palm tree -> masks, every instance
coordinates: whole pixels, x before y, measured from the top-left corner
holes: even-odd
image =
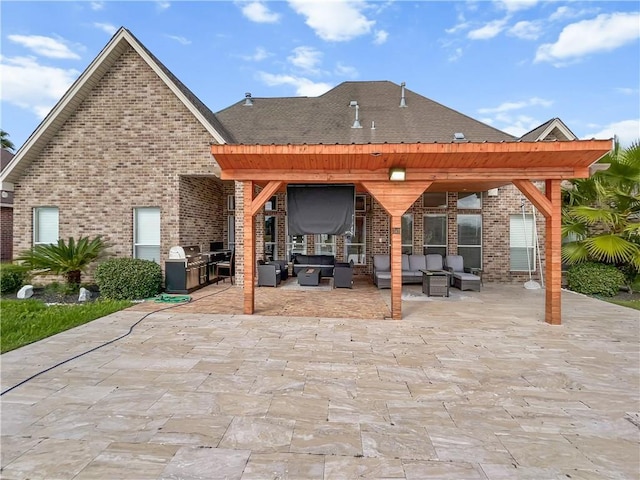
[[[593,261],[611,264],[631,270],[634,277],[640,270],[640,141],[634,142],[630,147],[622,148],[616,140],[614,148],[601,162],[611,164],[607,170],[598,171],[588,179],[574,180],[563,189],[563,215],[562,236],[569,241],[563,244],[562,255],[564,261],[569,264]]]
[[[87,237],[82,237],[77,242],[71,237],[66,244],[64,239],[59,239],[57,244],[39,244],[21,254],[17,259],[30,269],[35,270],[34,274],[52,274],[64,276],[68,286],[74,289],[80,285],[82,272],[88,265],[104,256],[109,246],[98,236],[92,240]]]
[[[10,151],[14,151],[15,149],[13,142],[8,139],[9,135],[6,131],[0,129],[0,143],[1,143],[0,147],[4,150]]]

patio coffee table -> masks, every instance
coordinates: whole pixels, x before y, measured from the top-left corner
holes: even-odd
[[[421,270],[423,275],[422,292],[428,296],[438,296],[449,297],[450,272],[446,271],[433,271]]]
[[[298,281],[299,285],[304,286],[318,286],[320,282],[321,274],[321,268],[307,268],[302,270],[298,274]]]

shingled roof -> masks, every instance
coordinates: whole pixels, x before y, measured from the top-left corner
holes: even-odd
[[[454,141],[454,133],[464,133],[464,141],[477,142],[515,142],[514,137],[405,88],[406,107],[400,107],[402,86],[389,81],[365,81],[360,82],[344,82],[319,97],[252,98],[252,106],[246,106],[243,100],[215,114],[228,132],[232,132],[235,142],[243,144],[305,144],[428,143],[448,143]],[[359,122],[363,128],[352,128],[355,118],[355,108],[349,105],[355,101],[358,105]]]

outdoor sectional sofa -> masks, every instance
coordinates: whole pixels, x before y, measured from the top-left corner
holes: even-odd
[[[413,255],[402,254],[402,284],[417,284],[422,283],[422,270],[427,270],[427,255],[411,254]],[[391,288],[391,278],[390,259],[389,255],[381,254],[373,255],[373,282],[379,288]],[[439,269],[443,269],[441,265]]]
[[[313,255],[297,254],[293,260],[293,276],[297,276],[300,271],[309,268],[321,268],[321,277],[332,277],[334,273],[335,260],[335,256],[331,255]]]

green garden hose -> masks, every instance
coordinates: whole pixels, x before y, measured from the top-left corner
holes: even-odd
[[[166,294],[161,294],[154,297],[154,301],[158,303],[180,303],[187,302],[191,301],[191,297],[188,295],[176,295],[174,296]]]

